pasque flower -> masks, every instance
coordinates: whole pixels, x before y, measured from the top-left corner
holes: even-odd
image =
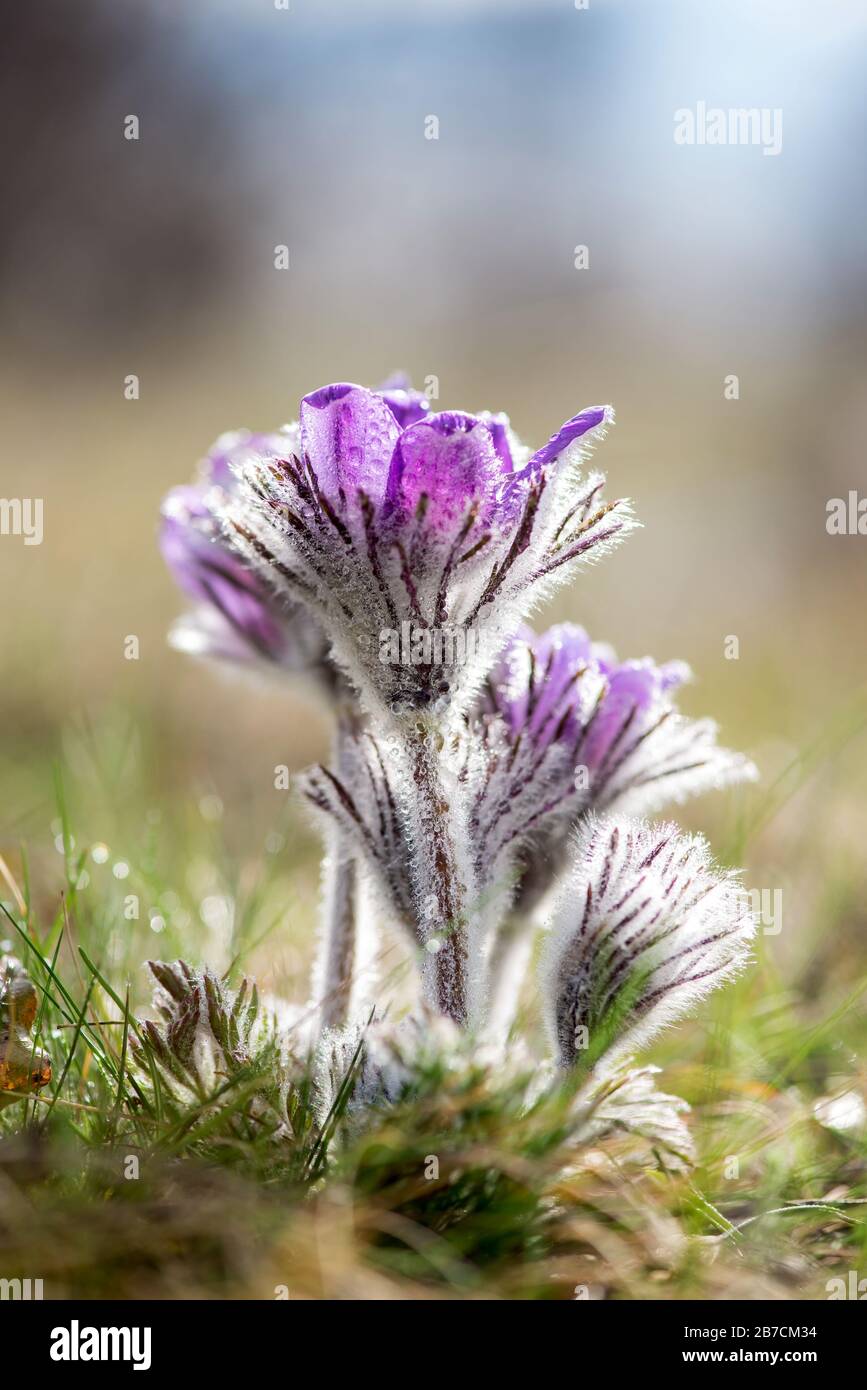
[[[749,759],[716,744],[717,725],[710,719],[691,719],[679,712],[675,702],[678,689],[692,677],[688,666],[680,660],[658,665],[650,658],[620,662],[609,645],[594,643],[580,626],[562,623],[538,635],[525,626],[510,642],[487,681],[475,719],[487,745],[499,749],[481,793],[479,811],[480,833],[490,855],[520,839],[533,845],[533,862],[522,875],[521,904],[526,910],[564,868],[570,830],[583,810],[648,813],[713,788],[755,778],[757,772]]]
[[[602,817],[586,824],[577,843],[575,865],[555,915],[541,966],[543,1003],[552,1042],[561,1065],[570,1068],[585,1051],[591,1057],[634,1051],[740,970],[746,961],[755,928],[748,901],[735,875],[715,868],[703,837],[683,835],[673,824],[654,825],[630,818]]]
[[[496,750],[479,793],[478,835],[497,874],[518,873],[512,912],[499,925],[490,951],[488,1017],[494,1030],[509,1026],[530,955],[533,917],[557,885],[570,862],[570,833],[580,815],[590,812],[648,813],[706,791],[754,778],[757,770],[745,756],[718,746],[714,721],[686,717],[675,706],[679,689],[692,675],[682,660],[658,665],[650,658],[620,662],[608,644],[593,643],[581,627],[564,623],[538,635],[524,627],[509,644],[487,682],[476,721],[483,730],[485,746]]]
[[[468,941],[480,931],[479,891],[463,816],[466,804],[448,762],[447,741],[492,665],[502,641],[534,603],[592,553],[602,553],[631,522],[627,503],[601,501],[602,475],[581,475],[584,446],[611,418],[606,408],[591,408],[570,419],[532,456],[518,444],[504,415],[429,412],[405,425],[389,395],[342,383],[325,387],[302,399],[299,423],[286,431],[283,457],[250,455],[236,467],[240,486],[223,511],[226,531],[245,560],[283,595],[308,601],[328,636],[336,659],[358,691],[363,705],[393,741],[387,753],[397,775],[403,839],[412,846],[409,894],[416,926],[430,950],[429,991],[444,1012],[465,1022],[478,989],[478,969]],[[408,627],[429,637],[446,631],[460,639],[461,660],[383,659],[383,637]]]
[[[602,408],[588,409],[569,421],[532,457],[517,443],[504,416],[424,412],[410,392],[377,392],[335,383],[302,399],[298,424],[284,431],[282,454],[251,452],[235,465],[241,484],[223,510],[227,533],[247,562],[288,598],[308,601],[368,709],[412,716],[420,711],[455,714],[468,704],[506,636],[538,598],[592,552],[604,549],[630,522],[625,502],[602,503],[600,475],[581,478],[582,441],[601,432],[610,415]],[[485,632],[489,640],[460,645],[474,650],[474,659],[460,662],[383,661],[383,634],[399,632],[405,623],[416,634]]]
[[[271,587],[225,543],[218,515],[237,485],[233,469],[246,455],[269,456],[279,447],[279,436],[253,435],[243,430],[220,437],[203,460],[198,481],[172,489],[163,502],[159,543],[165,560],[178,585],[197,602],[197,608],[176,622],[169,638],[179,649],[240,664],[261,663],[295,672],[310,671],[328,677],[327,642],[305,605],[276,598]]]

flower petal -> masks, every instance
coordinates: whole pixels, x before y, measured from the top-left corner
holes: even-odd
[[[399,426],[402,430],[422,419],[429,413],[430,405],[428,398],[422,393],[412,389],[408,379],[400,377],[381,387],[378,393],[386,403],[393,414]]]
[[[400,427],[394,413],[380,394],[352,384],[338,383],[320,389],[302,400],[300,414],[302,448],[309,458],[321,490],[334,500],[344,493],[354,494],[360,489],[375,502],[380,501],[394,447],[400,435]]]
[[[557,459],[571,444],[604,423],[610,416],[610,408],[605,406],[587,408],[564,423],[542,448],[532,455],[527,465],[527,471],[535,472]]]
[[[445,412],[432,415],[412,426],[401,435],[392,458],[386,493],[387,503],[405,517],[414,515],[422,499],[426,498],[425,524],[435,531],[450,533],[467,515],[472,505],[478,503],[482,512],[487,512],[501,468],[490,425],[474,416],[459,412]]]

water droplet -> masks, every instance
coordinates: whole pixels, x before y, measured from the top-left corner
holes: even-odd
[[[226,929],[231,923],[233,911],[233,904],[231,898],[223,895],[210,895],[203,899],[200,905],[200,916],[204,924],[212,930],[219,931]]]

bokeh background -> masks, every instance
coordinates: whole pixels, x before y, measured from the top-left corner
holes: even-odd
[[[328,720],[304,692],[253,685],[169,651],[164,634],[181,606],[154,542],[162,493],[189,476],[214,436],[231,427],[270,428],[294,416],[300,395],[332,379],[376,383],[396,368],[439,380],[441,407],[506,409],[522,438],[537,445],[582,405],[611,400],[619,420],[599,454],[612,494],[632,495],[645,529],[561,596],[546,616],[578,620],[625,655],[686,658],[698,675],[685,707],[719,717],[725,742],[753,753],[765,780],[749,801],[707,799],[686,813],[725,853],[749,842],[748,882],[785,891],[785,930],[770,944],[793,987],[809,998],[867,942],[864,853],[867,758],[860,725],[866,674],[867,537],[827,535],[826,501],[867,486],[865,365],[865,14],[860,0],[595,1],[511,0],[293,0],[287,12],[267,0],[33,1],[16,12],[1,53],[6,215],[0,224],[2,495],[44,498],[44,544],[0,538],[0,849],[34,884],[49,906],[60,876],[58,782],[82,845],[106,841],[109,856],[85,871],[142,894],[146,911],[125,929],[125,961],[162,951],[149,928],[183,939],[192,920],[218,936],[258,900],[267,860],[275,928],[256,962],[276,989],[302,990],[318,881],[314,831],[272,782],[275,763],[298,768],[327,753]],[[677,147],[672,112],[702,100],[710,106],[782,108],[783,149],[775,158],[754,147]],[[178,817],[201,821],[213,848],[192,863],[171,858]],[[107,911],[106,934],[120,930],[120,896]],[[275,245],[289,246],[290,270],[274,270]],[[149,897],[150,844],[163,886]],[[140,117],[140,140],[124,140],[126,115]],[[140,400],[124,399],[124,378],[139,375]],[[140,660],[124,660],[126,635],[139,636]],[[576,245],[589,246],[589,269],[574,269]],[[739,376],[740,399],[724,399],[727,375]],[[822,932],[831,892],[836,936]],[[439,139],[425,139],[427,116],[439,118]],[[739,638],[739,660],[725,659],[728,637]]]

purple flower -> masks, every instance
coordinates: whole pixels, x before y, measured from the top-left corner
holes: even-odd
[[[611,647],[593,643],[581,627],[564,623],[538,636],[526,627],[509,644],[487,682],[474,718],[477,735],[491,751],[475,814],[479,841],[495,861],[518,845],[534,847],[522,882],[521,905],[529,907],[561,872],[568,854],[568,835],[578,816],[588,810],[646,813],[704,791],[756,777],[755,767],[745,757],[716,745],[716,725],[708,719],[693,720],[681,714],[674,703],[676,692],[691,674],[686,664],[675,660],[659,666],[649,658],[619,662]]]
[[[236,486],[232,467],[251,454],[260,459],[280,450],[280,437],[237,433],[220,437],[203,462],[199,482],[172,489],[163,502],[160,543],[164,558],[178,585],[199,604],[195,610],[179,619],[171,631],[171,642],[181,650],[238,663],[258,661],[296,671],[321,668],[327,659],[325,638],[305,608],[298,603],[288,604],[226,544],[218,514]]]
[[[541,969],[543,999],[552,1041],[562,1066],[633,1051],[739,971],[748,957],[754,925],[747,898],[734,875],[715,869],[703,837],[682,835],[674,825],[655,825],[629,819],[605,818],[588,823],[577,843],[576,866],[563,893],[546,946]]]
[[[528,915],[560,880],[570,863],[572,829],[587,812],[612,811],[634,813],[757,775],[746,757],[717,746],[715,724],[682,716],[674,704],[675,692],[691,673],[682,661],[657,665],[650,659],[620,663],[610,647],[593,643],[582,628],[563,624],[538,636],[526,627],[508,644],[462,730],[441,746],[438,757],[452,828],[460,848],[464,883],[471,884],[478,925],[474,989],[480,1009],[490,990],[497,1009],[502,975],[525,933],[508,931],[503,917],[512,904]],[[384,888],[397,916],[408,924],[418,944],[425,945],[429,928],[418,908],[430,899],[430,890],[420,894],[419,847],[428,841],[402,809],[409,803],[401,784],[400,748],[390,748],[387,739],[368,730],[356,740],[354,774],[343,783],[321,768],[307,775],[306,793],[315,806],[337,822],[356,843]]]
[[[513,630],[530,605],[592,552],[599,554],[630,524],[627,504],[601,502],[602,476],[579,474],[587,438],[601,433],[612,415],[604,407],[588,410],[568,421],[541,450],[529,457],[513,437],[505,417],[454,412],[433,413],[403,385],[377,392],[346,383],[324,387],[302,399],[299,423],[283,432],[281,454],[249,452],[232,465],[241,482],[222,510],[227,530],[243,559],[287,597],[308,601],[368,708],[396,713],[465,709],[495,659],[505,632]],[[448,635],[450,656],[442,660],[429,655],[442,633]],[[407,632],[424,639],[411,647],[399,640]]]

